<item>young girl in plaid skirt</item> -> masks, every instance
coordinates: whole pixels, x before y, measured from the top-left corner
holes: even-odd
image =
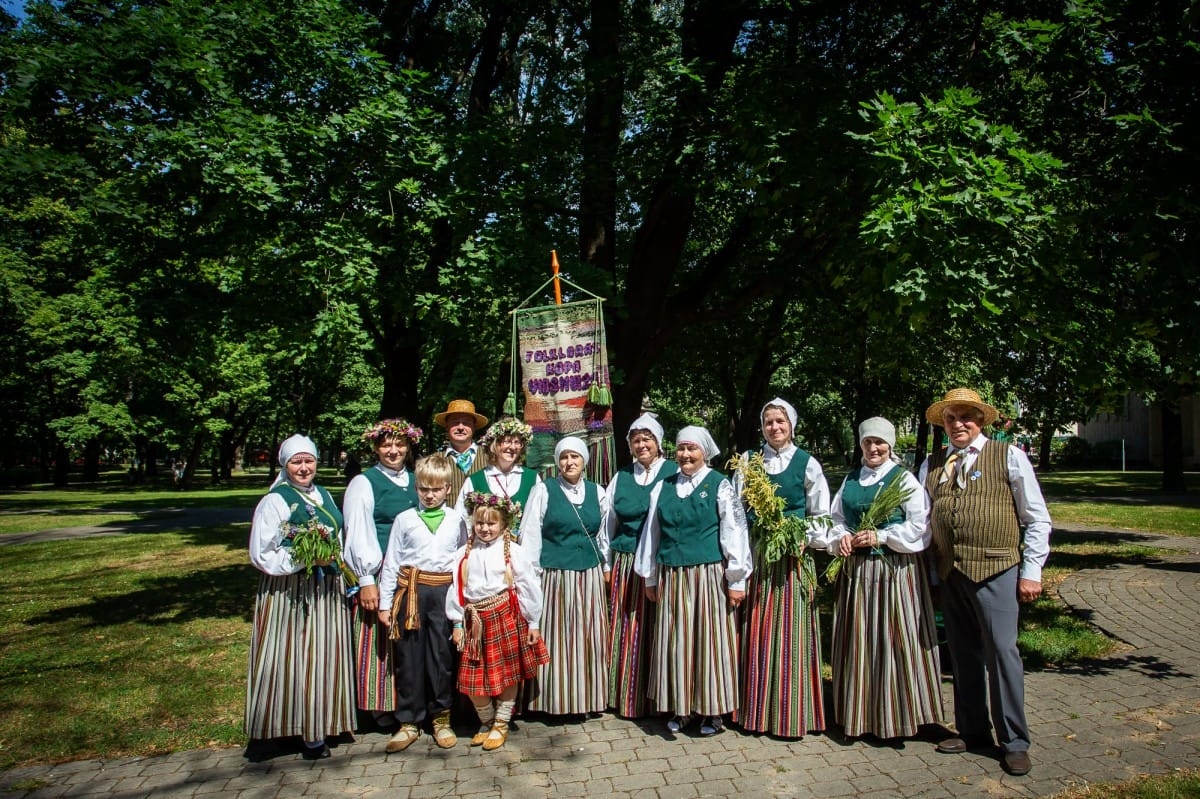
[[[534,677],[538,666],[548,662],[549,656],[539,630],[543,599],[540,582],[533,564],[510,534],[520,515],[520,507],[506,497],[472,492],[466,496],[465,506],[471,514],[472,536],[456,555],[451,588],[446,598],[446,616],[453,624],[452,640],[462,653],[457,688],[470,697],[482,724],[470,743],[491,752],[505,743],[520,682]]]

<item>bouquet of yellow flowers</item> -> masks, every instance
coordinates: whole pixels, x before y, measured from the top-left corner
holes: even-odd
[[[747,456],[735,455],[728,464],[741,476],[743,499],[753,517],[750,527],[752,549],[760,554],[767,566],[773,564],[788,556],[799,557],[804,553],[808,532],[813,524],[828,524],[827,517],[806,518],[784,515],[785,500],[776,494],[777,487],[767,474],[761,453],[756,452]]]

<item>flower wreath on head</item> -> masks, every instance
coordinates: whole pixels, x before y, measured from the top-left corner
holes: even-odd
[[[370,443],[374,446],[382,443],[389,438],[406,437],[412,446],[420,442],[424,435],[422,429],[402,418],[382,419],[368,428],[361,436],[361,440]]]
[[[487,450],[493,442],[508,436],[516,436],[522,440],[523,446],[527,447],[532,438],[533,430],[531,426],[515,417],[505,417],[493,423],[487,430],[480,440],[480,444]]]
[[[509,498],[501,495],[473,491],[466,494],[464,504],[469,514],[473,515],[475,510],[480,507],[496,508],[509,515],[510,520],[509,533],[512,534],[519,525],[522,514],[522,507],[520,503],[515,502]]]

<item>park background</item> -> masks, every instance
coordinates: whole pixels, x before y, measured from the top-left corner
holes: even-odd
[[[647,401],[671,428],[703,420],[729,452],[755,444],[761,404],[780,393],[799,408],[799,441],[833,463],[852,455],[856,422],[872,414],[892,417],[922,454],[935,445],[920,411],[955,384],[980,388],[1042,453],[1071,423],[1123,407],[1129,391],[1151,404],[1165,486],[1178,492],[1197,436],[1190,412],[1200,358],[1197,180],[1197,11],[1194,3],[764,2],[411,3],[69,0],[5,6],[0,22],[0,412],[9,424],[4,466],[36,465],[33,478],[65,485],[73,462],[94,479],[102,461],[122,460],[153,477],[168,459],[187,463],[186,483],[225,479],[245,463],[268,459],[282,436],[304,429],[332,459],[378,416],[403,415],[426,427],[450,397],[468,396],[491,418],[501,409],[510,378],[510,310],[547,278],[552,249],[572,282],[606,299],[615,428],[620,435]]]

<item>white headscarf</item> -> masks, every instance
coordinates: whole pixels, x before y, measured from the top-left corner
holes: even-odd
[[[894,425],[884,417],[872,417],[863,421],[859,427],[859,445],[868,437],[872,437],[880,439],[887,443],[889,447],[889,459],[897,464],[902,462],[895,451],[896,435]]]
[[[655,415],[651,413],[643,413],[631,425],[627,434],[627,442],[629,442],[636,431],[646,431],[653,435],[661,453],[663,446],[664,429],[657,419]]]
[[[711,435],[705,428],[692,425],[681,429],[676,437],[676,444],[683,442],[691,443],[697,446],[703,451],[706,462],[718,455],[720,451]]]
[[[859,427],[859,444],[867,437],[874,437],[884,441],[894,450],[896,437],[894,425],[884,417],[873,417],[863,421]]]
[[[775,406],[782,408],[789,422],[792,429],[792,435],[795,436],[795,429],[798,417],[796,410],[790,403],[780,397],[776,397],[764,405],[760,412],[760,427],[765,426],[765,414],[769,407]]]
[[[272,488],[287,480],[286,464],[297,454],[311,454],[315,459],[319,459],[318,450],[314,442],[306,436],[296,433],[281,443],[278,454],[278,464],[281,468],[280,473],[272,484]]]
[[[562,452],[567,451],[578,453],[583,458],[583,465],[585,469],[587,468],[590,458],[586,443],[580,438],[573,436],[567,436],[562,439],[556,444],[554,457],[556,464]]]

